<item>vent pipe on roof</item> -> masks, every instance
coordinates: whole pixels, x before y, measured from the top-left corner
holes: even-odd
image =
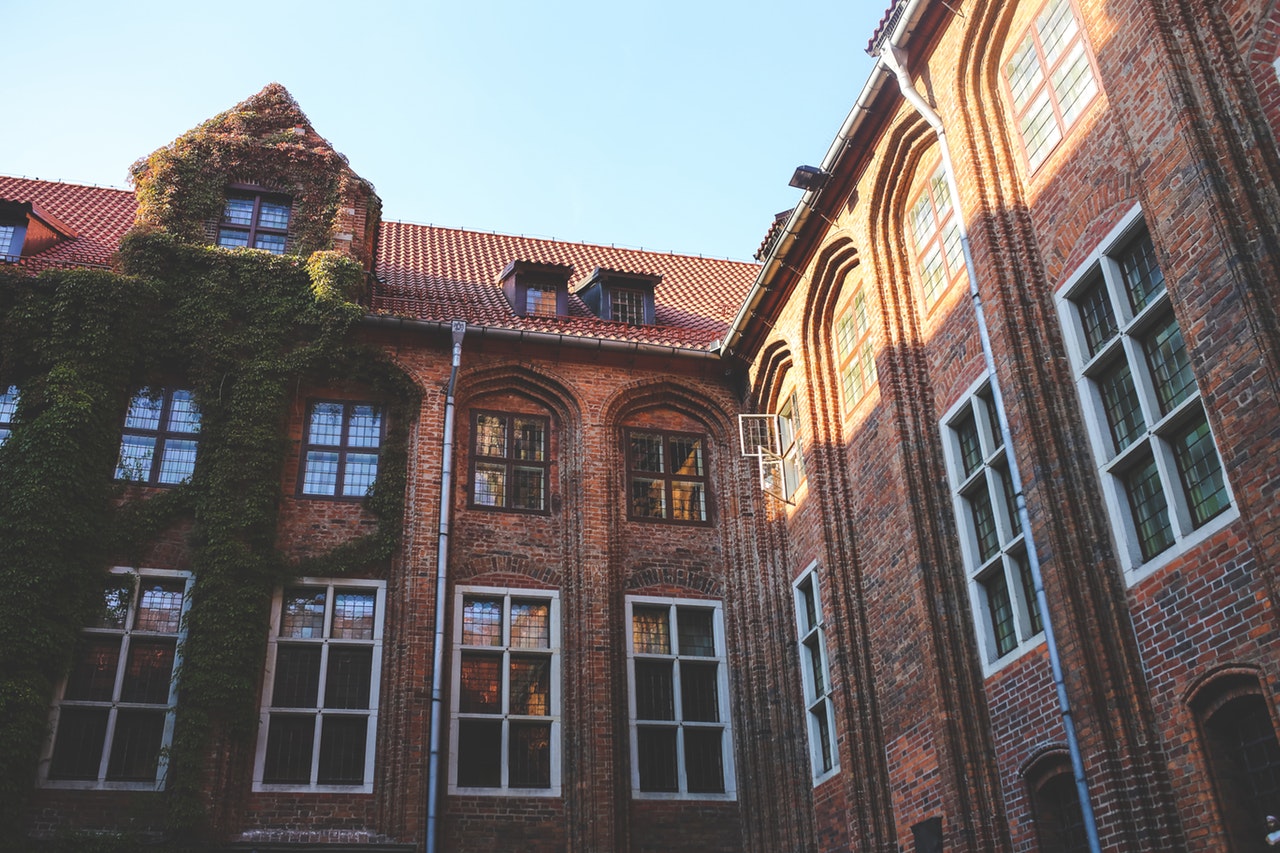
[[[1027,561],[1042,622],[1045,639],[1088,844],[1091,853],[1100,853],[1100,844],[1095,816],[1091,804],[1085,771],[1048,602],[1044,589],[1040,563],[1027,508],[1025,494],[1002,396],[982,300],[979,292],[969,237],[944,125],[940,117],[915,88],[906,68],[906,52],[896,44],[902,39],[904,26],[900,21],[897,27],[880,51],[880,63],[895,76],[904,99],[923,117],[936,134],[942,166],[952,207],[956,214],[961,246],[988,379],[1010,479],[1014,490],[1019,527],[1026,544]],[[901,12],[905,13],[906,4],[902,4]]]
[[[460,320],[451,322],[452,356],[450,377],[447,385],[442,448],[441,480],[434,616],[434,637],[431,704],[430,745],[428,776],[427,827],[424,845],[425,853],[437,853],[439,840],[439,815],[441,807],[440,781],[441,743],[444,725],[443,686],[446,604],[448,574],[449,536],[453,465],[455,388],[461,359],[462,344],[468,324]]]

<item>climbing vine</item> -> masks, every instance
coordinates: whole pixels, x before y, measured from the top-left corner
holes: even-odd
[[[17,828],[46,733],[48,699],[70,664],[78,633],[100,603],[100,572],[113,559],[137,559],[150,541],[180,521],[188,521],[193,584],[180,676],[177,724],[168,757],[167,825],[174,838],[191,837],[208,824],[211,806],[203,793],[212,757],[253,738],[272,590],[290,576],[377,571],[396,551],[403,509],[407,425],[416,409],[417,389],[377,351],[357,342],[352,330],[364,311],[350,297],[359,293],[364,271],[351,259],[325,251],[309,258],[209,248],[144,223],[127,235],[120,249],[120,272],[51,271],[34,278],[0,274],[0,386],[17,385],[21,395],[11,437],[0,450],[0,540],[6,543],[0,576],[6,595],[0,597],[0,821]],[[300,564],[287,561],[276,544],[288,414],[298,388],[339,382],[356,386],[386,406],[389,430],[377,481],[364,507],[379,521],[374,531]],[[190,482],[144,497],[112,482],[122,414],[132,391],[162,382],[191,389],[202,413],[199,452]]]

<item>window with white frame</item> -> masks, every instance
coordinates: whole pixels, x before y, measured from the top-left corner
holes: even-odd
[[[964,399],[946,419],[945,446],[953,498],[982,657],[988,667],[1028,647],[1044,631],[1015,502],[1015,485],[1011,479],[990,387],[985,383]]]
[[[838,759],[833,701],[831,694],[830,666],[827,655],[826,628],[818,570],[815,564],[797,579],[794,585],[796,616],[802,681],[807,713],[807,728],[811,759],[812,775],[816,782],[828,778],[838,767]]]
[[[791,504],[791,499],[804,479],[803,445],[801,440],[797,398],[794,391],[783,396],[777,414],[739,414],[739,431],[742,456],[757,458],[759,467],[761,489],[766,494]]]
[[[43,782],[51,787],[162,789],[165,775],[165,751],[172,737],[176,687],[173,679],[188,598],[189,573],[166,570],[115,568],[108,574],[95,617],[81,633],[72,668],[60,689],[51,724],[52,737],[42,767]]]
[[[1091,54],[1071,0],[1048,0],[1006,64],[1005,73],[1030,169],[1034,171],[1040,166],[1074,124],[1098,92]]]
[[[871,322],[865,289],[859,288],[846,308],[836,322],[835,334],[841,365],[841,382],[845,412],[850,411],[872,387],[877,379],[874,344],[871,333]]]
[[[728,692],[722,608],[720,602],[643,597],[626,598],[627,634],[627,671],[630,688],[630,721],[633,794],[639,798],[733,799],[735,791],[728,709]]]
[[[778,410],[778,430],[780,453],[782,460],[781,470],[784,492],[788,498],[795,494],[805,475],[797,396],[793,391]]]
[[[4,444],[10,436],[19,400],[19,389],[15,386],[9,386],[4,392],[0,393],[0,445]]]
[[[304,578],[276,593],[273,603],[254,777],[254,790],[371,792],[385,608],[385,582],[374,580]]]
[[[915,250],[914,257],[922,295],[927,307],[932,307],[944,292],[964,275],[965,269],[959,220],[952,208],[950,193],[942,166],[938,164],[908,213],[908,228],[913,238]]]
[[[559,597],[555,591],[461,586],[455,593],[452,682],[452,715],[449,784],[452,792],[501,794],[516,791],[523,795],[558,795],[560,791],[560,648]]]
[[[1123,558],[1131,570],[1171,553],[1210,530],[1215,519],[1225,519],[1233,504],[1181,333],[1170,302],[1151,239],[1135,211],[1063,293],[1060,306],[1097,461]]]
[[[155,389],[143,388],[131,400],[124,422],[120,451],[115,478],[154,485],[174,485],[188,481],[194,471],[200,428],[200,413],[191,391],[180,389]]]

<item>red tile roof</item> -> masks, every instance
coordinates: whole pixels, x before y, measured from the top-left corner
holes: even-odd
[[[381,229],[377,271],[380,281],[372,301],[372,311],[432,321],[464,320],[480,325],[704,349],[725,334],[759,269],[755,264],[681,255],[386,221]],[[662,276],[655,290],[655,325],[639,327],[599,320],[573,292],[599,267],[622,272]],[[571,266],[569,317],[520,317],[514,314],[499,285],[498,277],[506,265],[515,260]]]
[[[382,223],[376,271],[378,282],[371,299],[371,312],[429,321],[464,320],[473,325],[681,347],[707,348],[724,335],[758,272],[757,264],[393,222]],[[34,203],[75,230],[76,236],[39,255],[23,259],[20,265],[35,270],[58,266],[100,266],[109,264],[123,234],[133,223],[136,205],[131,191],[0,176],[0,200]],[[654,326],[633,326],[601,320],[572,291],[586,281],[597,266],[621,272],[662,276],[655,291],[656,313]],[[514,260],[571,265],[569,317],[518,317],[508,304],[497,278],[507,264]]]
[[[76,237],[59,243],[37,256],[22,259],[21,266],[37,270],[52,267],[106,266],[124,233],[133,223],[136,206],[133,191],[0,176],[0,200],[34,203],[76,231]]]

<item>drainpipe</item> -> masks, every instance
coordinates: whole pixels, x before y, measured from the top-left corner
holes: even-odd
[[[969,238],[944,126],[941,119],[915,88],[905,68],[906,53],[895,44],[901,36],[900,31],[881,48],[880,60],[896,77],[903,97],[925,120],[936,134],[952,208],[959,228],[961,245],[989,383],[1010,477],[1014,488],[1019,525],[1026,544],[1028,561],[1038,607],[1042,617],[1043,629],[1088,843],[1091,853],[1101,853],[1095,816],[1090,801],[1084,766],[1064,677],[1028,512],[1024,492],[998,378],[982,301],[979,292]]]
[[[454,393],[461,359],[462,343],[467,327],[465,321],[453,321],[451,325],[452,339],[452,360],[450,377],[447,388],[443,439],[434,623],[434,641],[428,783],[427,826],[424,853],[437,853],[439,841],[440,775],[441,742],[443,730],[443,684],[449,531],[453,466],[454,422]]]

